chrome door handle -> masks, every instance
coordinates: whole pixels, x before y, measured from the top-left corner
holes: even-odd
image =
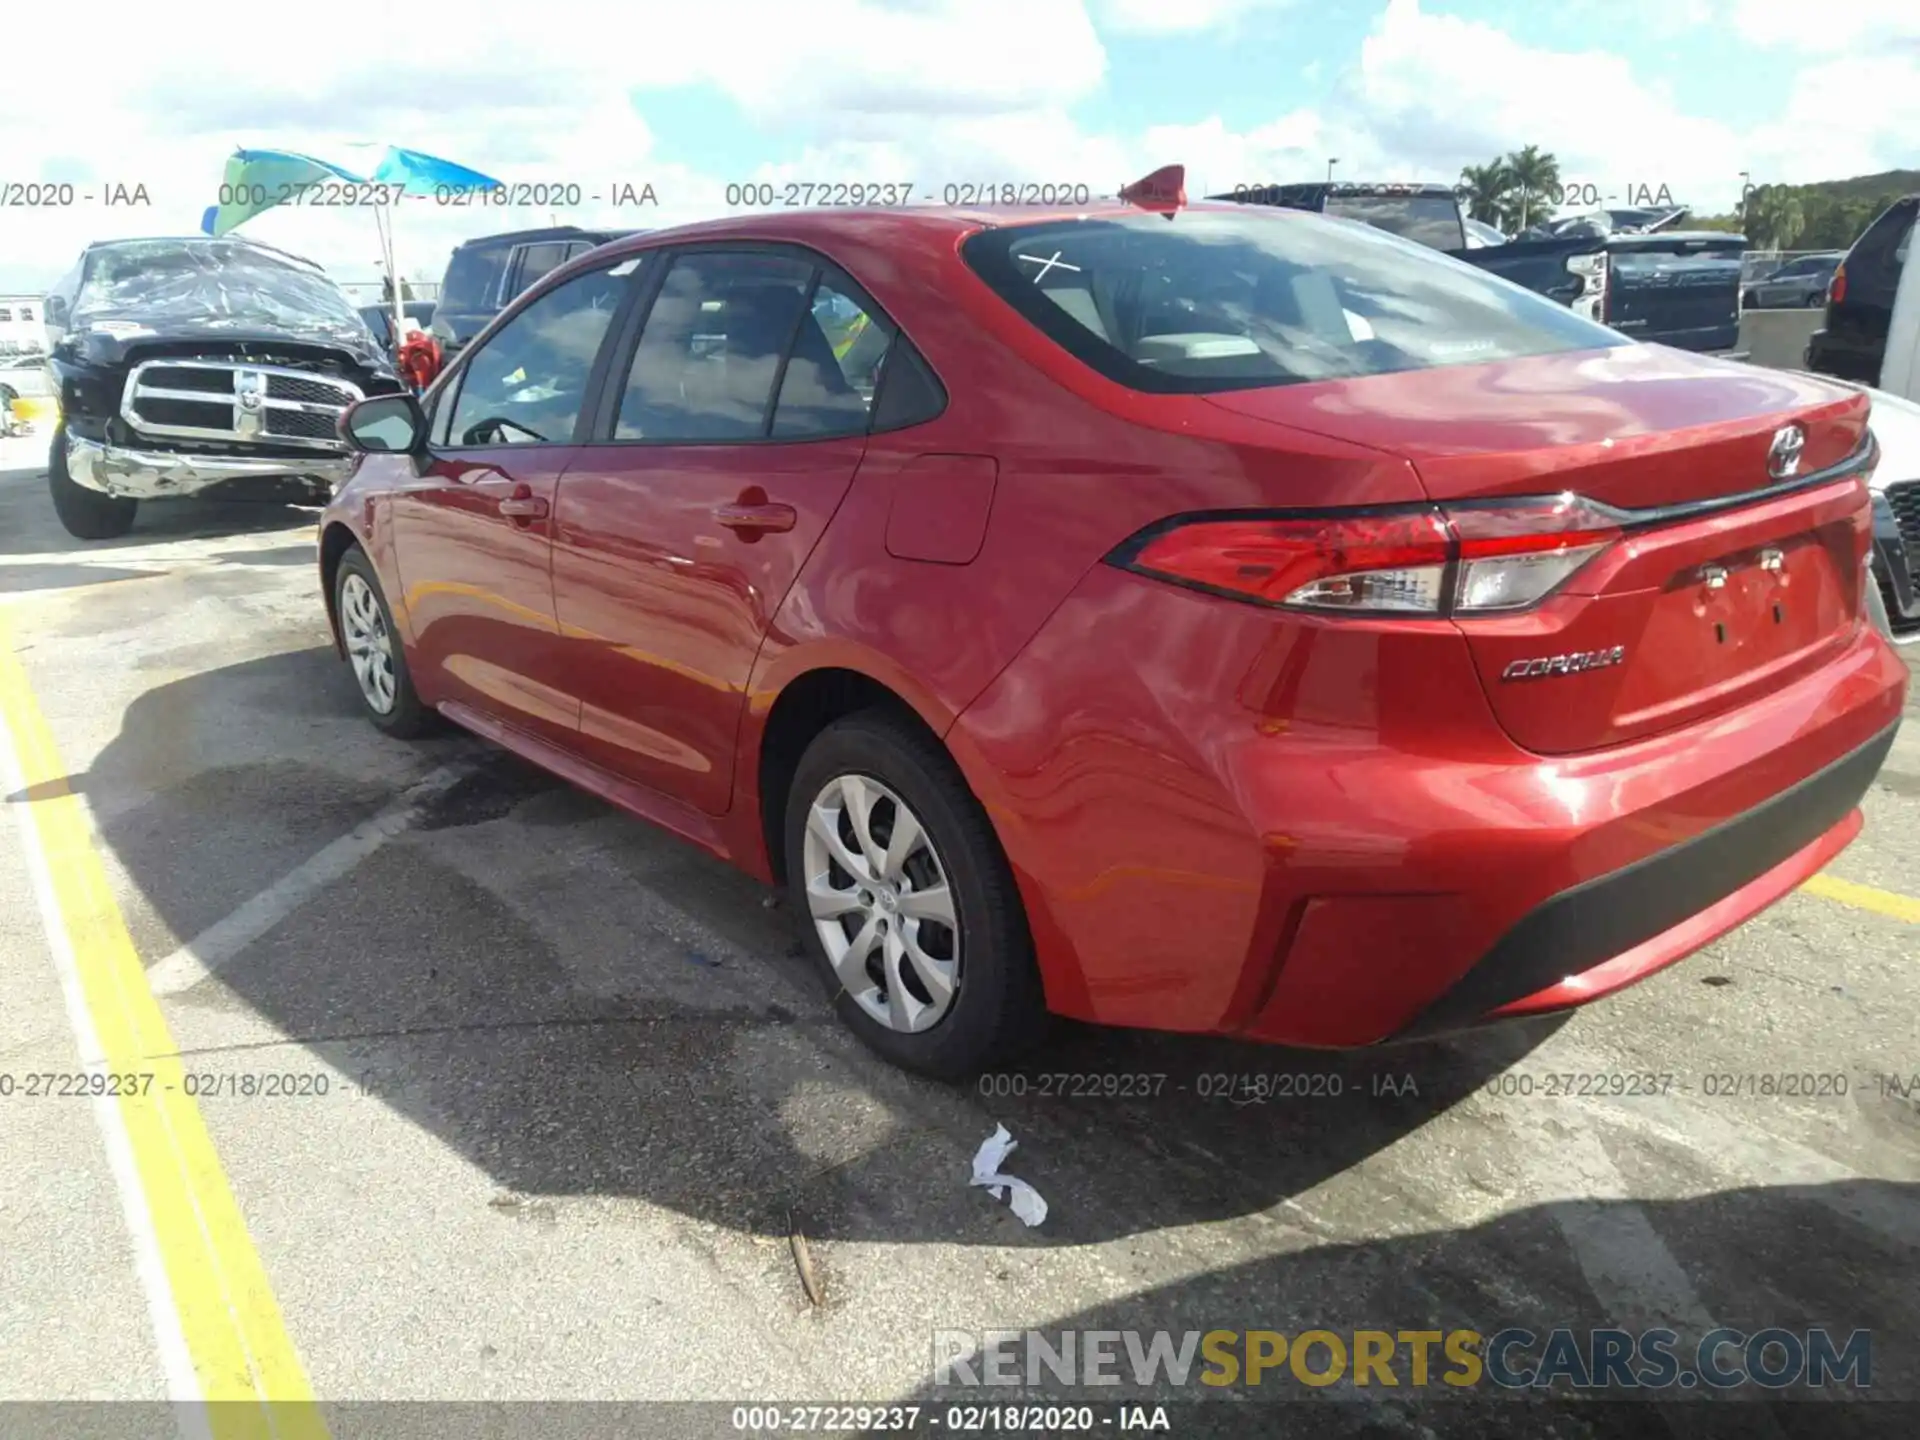
[[[498,503],[498,511],[502,516],[518,520],[528,520],[547,517],[550,506],[545,498],[532,495],[530,491],[523,487],[510,496],[502,498]]]

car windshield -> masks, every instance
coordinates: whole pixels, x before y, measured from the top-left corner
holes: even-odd
[[[171,318],[238,329],[261,325],[326,329],[365,334],[365,325],[344,294],[326,276],[252,246],[213,241],[169,240],[115,245],[101,249],[91,259],[72,311],[76,322],[122,316],[143,321]]]
[[[1416,370],[1626,344],[1633,342],[1542,297],[1425,247],[1368,226],[1289,211],[1183,212],[1169,221],[1160,215],[1042,223],[981,231],[964,243],[963,255],[984,280],[1035,326],[1095,370],[1135,389],[1165,393],[1199,393]]]

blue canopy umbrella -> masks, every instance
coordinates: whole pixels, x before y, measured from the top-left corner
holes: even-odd
[[[390,187],[391,196],[444,196],[451,191],[471,192],[502,188],[502,182],[468,167],[418,151],[392,146],[352,146],[356,150],[379,150],[378,158],[367,173],[296,152],[274,149],[238,149],[227,159],[220,191],[220,202],[204,211],[201,229],[208,235],[224,235],[259,214],[289,200],[307,186],[334,181]],[[403,311],[394,255],[392,223],[385,204],[373,207],[387,273],[392,285],[393,324],[396,341],[402,332]]]

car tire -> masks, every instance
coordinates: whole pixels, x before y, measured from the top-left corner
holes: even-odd
[[[942,1080],[958,1080],[1015,1057],[1042,1036],[1048,1021],[1026,916],[1009,864],[983,808],[942,746],[910,722],[878,709],[847,716],[824,729],[805,750],[790,787],[784,819],[787,882],[791,906],[841,1019],[868,1047],[899,1067]],[[877,885],[866,853],[898,837],[902,805],[920,834],[898,857],[882,856]],[[944,1002],[930,975],[944,964],[951,978]],[[842,971],[828,951],[830,927],[838,927]],[[859,843],[862,793],[870,846]],[[818,806],[823,816],[809,848],[810,820]],[[837,852],[825,836],[830,824],[841,842]],[[865,869],[842,867],[836,855],[850,858]],[[902,977],[898,987],[886,983],[895,970]],[[943,885],[945,900],[927,903]],[[953,923],[933,918],[943,907]]]
[[[130,498],[111,496],[81,485],[72,479],[68,469],[65,426],[61,425],[54,430],[48,464],[49,488],[56,515],[68,533],[81,540],[103,540],[121,537],[132,528],[139,502]]]
[[[334,616],[364,710],[375,727],[396,738],[409,739],[427,735],[441,727],[439,713],[423,704],[412,682],[403,646],[373,564],[357,544],[342,555],[334,577]]]

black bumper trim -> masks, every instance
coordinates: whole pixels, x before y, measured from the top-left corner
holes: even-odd
[[[1857,806],[1884,762],[1899,728],[1898,721],[1872,740],[1753,809],[1678,844],[1555,895],[1522,917],[1469,971],[1396,1038],[1416,1038],[1470,1027],[1498,1008],[1537,993],[1625,953],[1710,907],[1798,852],[1838,824]]]

